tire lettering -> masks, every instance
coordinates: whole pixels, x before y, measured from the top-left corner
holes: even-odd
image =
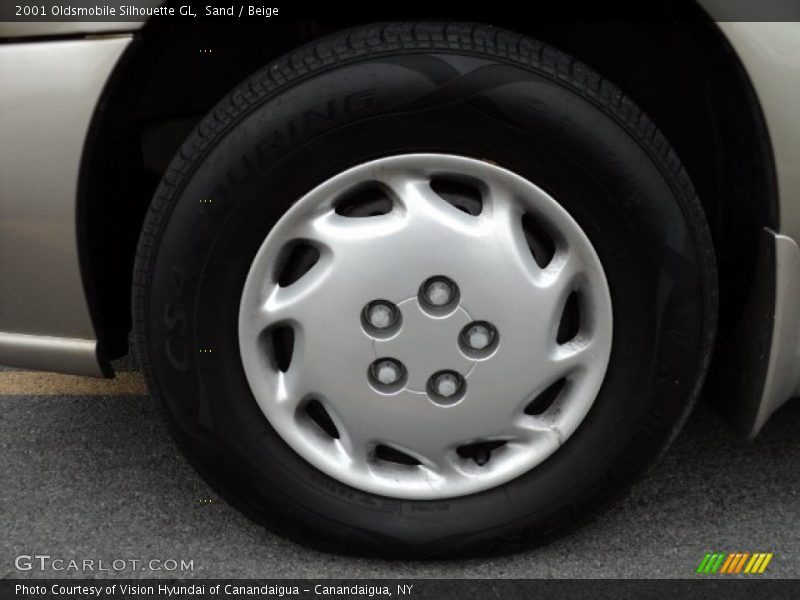
[[[183,267],[177,265],[172,268],[172,287],[179,301],[166,303],[162,316],[162,325],[167,332],[164,341],[164,351],[168,361],[173,368],[178,371],[186,371],[190,365],[190,346],[184,339],[188,328],[188,319],[186,305],[180,301],[188,289],[191,281],[191,277],[188,271]]]
[[[284,152],[301,137],[330,127],[342,116],[353,116],[372,107],[375,100],[375,91],[372,87],[350,93],[341,99],[328,99],[315,108],[305,111],[297,117],[288,120],[281,126],[270,131],[258,140],[251,150],[241,156],[237,162],[226,173],[211,195],[220,200],[229,200],[236,190],[245,187],[255,173],[259,173],[268,166],[276,152]]]

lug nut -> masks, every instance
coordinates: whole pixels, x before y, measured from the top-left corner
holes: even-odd
[[[450,285],[446,282],[442,280],[436,280],[428,284],[425,292],[426,298],[431,305],[436,306],[442,306],[448,304],[451,300],[453,291]]]
[[[404,368],[399,362],[392,359],[381,359],[372,363],[371,370],[371,374],[375,381],[383,385],[388,386],[394,385],[403,378]]]
[[[420,293],[422,302],[434,308],[445,307],[452,304],[457,300],[458,294],[458,289],[455,283],[449,279],[440,276],[429,279],[423,283]]]
[[[462,378],[456,373],[449,371],[444,371],[435,374],[431,377],[430,384],[430,389],[439,397],[447,399],[451,398],[456,395],[460,391],[463,384]]]
[[[483,322],[477,322],[469,325],[465,328],[462,334],[464,342],[470,349],[477,350],[483,350],[490,346],[494,341],[496,334],[494,327],[487,323]]]
[[[386,301],[374,301],[369,304],[366,309],[366,320],[371,326],[378,330],[384,330],[390,327],[395,323],[397,316],[397,310],[394,305]]]

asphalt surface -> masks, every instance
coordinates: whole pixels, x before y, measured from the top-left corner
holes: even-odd
[[[153,401],[145,395],[119,395],[115,388],[87,387],[78,378],[23,385],[16,394],[8,371],[0,370],[0,577],[52,577],[115,576],[115,572],[15,570],[14,561],[18,555],[49,554],[52,558],[101,560],[107,565],[116,559],[193,560],[193,571],[121,571],[117,577],[362,577],[607,578],[690,578],[706,551],[775,553],[764,577],[800,578],[800,401],[790,402],[773,417],[756,441],[740,440],[708,406],[701,404],[670,451],[628,497],[587,527],[547,547],[512,556],[485,560],[415,563],[361,559],[320,553],[292,543],[258,527],[218,498],[185,462],[168,435]],[[130,381],[118,389],[130,394]]]

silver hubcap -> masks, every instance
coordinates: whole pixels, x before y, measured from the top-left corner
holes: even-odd
[[[239,341],[245,373],[260,408],[280,436],[306,460],[335,479],[365,491],[397,498],[433,499],[454,497],[489,489],[517,477],[544,461],[575,431],[591,407],[603,381],[610,354],[612,331],[612,305],[601,263],[582,229],[553,198],[524,178],[486,162],[454,155],[414,154],[384,158],[349,169],[307,193],[279,221],[261,246],[247,277],[240,308]],[[469,211],[458,194],[470,197]]]

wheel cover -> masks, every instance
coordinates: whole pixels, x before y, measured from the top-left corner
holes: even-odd
[[[245,373],[257,403],[274,429],[293,450],[326,474],[357,489],[390,497],[421,500],[451,498],[490,489],[525,473],[548,458],[573,434],[592,406],[605,376],[612,342],[612,307],[605,274],[592,244],[575,220],[546,192],[516,174],[488,162],[447,154],[406,154],[374,160],[340,173],[303,196],[275,225],[257,253],[246,280],[239,315],[239,345]],[[436,191],[438,181],[451,181],[479,194],[479,214],[468,214],[448,195]],[[366,188],[383,194],[373,217],[349,213],[341,207]],[[526,219],[535,219],[551,246],[546,264],[541,265]],[[570,303],[577,311],[568,341],[559,340]],[[298,262],[296,248],[317,254],[287,277],[288,264]]]

